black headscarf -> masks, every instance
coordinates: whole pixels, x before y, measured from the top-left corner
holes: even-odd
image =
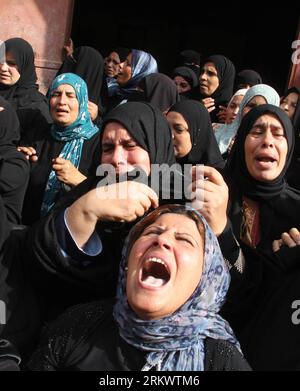
[[[237,74],[235,83],[237,87],[237,89],[241,88],[237,86],[239,86],[241,84],[249,84],[251,87],[258,84],[262,84],[263,83],[262,78],[259,73],[258,73],[255,71],[250,69],[246,69],[241,71]]]
[[[64,73],[73,73],[81,77],[86,83],[88,88],[88,92],[89,100],[96,104],[101,108],[103,104],[102,100],[101,95],[103,95],[102,87],[104,75],[104,61],[102,55],[95,49],[91,47],[85,46],[80,47],[76,48],[71,58],[68,56],[57,73],[57,75]]]
[[[195,71],[190,68],[186,66],[182,66],[174,69],[172,73],[172,79],[176,76],[180,76],[186,80],[190,85],[192,90],[184,93],[181,93],[180,96],[184,96],[188,98],[192,93],[193,89],[194,89],[199,86],[199,81],[198,76],[195,72]]]
[[[279,238],[282,233],[288,231],[290,228],[299,226],[300,205],[300,192],[295,189],[290,187],[286,182],[284,177],[291,161],[294,145],[294,137],[292,125],[290,120],[284,111],[278,107],[268,104],[264,104],[254,108],[245,115],[238,131],[236,139],[225,169],[230,191],[230,207],[229,214],[236,236],[239,238],[242,215],[242,197],[245,196],[258,202],[260,211],[261,239],[259,246],[266,246],[267,251],[271,251],[271,245],[272,241]],[[272,181],[264,182],[255,180],[249,173],[246,166],[244,146],[246,137],[256,120],[263,115],[269,113],[275,115],[283,126],[288,144],[288,150],[285,165],[282,171],[278,177]]]
[[[198,77],[199,77],[200,67],[201,58],[201,54],[199,52],[192,50],[188,49],[180,52],[178,56],[176,66],[184,66],[189,68],[193,70],[197,76]]]
[[[175,83],[167,75],[160,73],[155,73],[147,76],[142,79],[138,86],[140,90],[133,92],[129,99],[131,101],[144,101],[150,103],[157,108],[162,112],[163,112],[169,109],[169,107],[180,100],[178,92]]]
[[[37,83],[36,85],[37,77],[34,62],[34,53],[32,47],[28,42],[21,38],[12,38],[4,41],[6,53],[12,54],[18,68],[20,74],[20,78],[13,86],[6,86],[0,83],[0,95],[10,102],[16,110],[17,109],[24,107],[33,102],[43,102],[47,103],[46,97],[39,93]]]
[[[114,121],[121,123],[128,131],[143,149],[145,149],[149,154],[151,164],[161,164],[165,163],[171,165],[175,163],[171,131],[167,121],[161,112],[150,104],[142,102],[129,102],[118,106],[108,113],[104,119],[103,128],[104,129],[107,123]]]
[[[187,49],[180,52],[178,58],[178,62],[177,60],[178,65],[187,65],[196,64],[200,66],[200,63],[201,57],[200,53],[194,50],[188,49]]]
[[[219,105],[227,106],[227,105],[233,94],[233,90],[235,77],[235,68],[233,63],[229,59],[222,55],[212,55],[205,60],[204,65],[210,62],[214,64],[217,71],[217,75],[219,80],[219,85],[210,97],[215,99],[215,109],[210,114],[212,122],[219,122],[216,115],[219,110]],[[206,98],[204,95],[202,98]]]
[[[222,157],[215,138],[209,114],[205,107],[199,102],[192,100],[185,100],[175,104],[170,108],[169,112],[177,112],[181,114],[187,122],[192,144],[192,149],[186,156],[181,159],[177,159],[178,163],[183,164],[203,164],[222,169],[224,166],[224,161]]]
[[[126,59],[129,54],[130,54],[132,49],[127,48],[123,47],[117,47],[115,48],[108,53],[116,52],[118,54],[120,61],[120,63],[123,63]]]

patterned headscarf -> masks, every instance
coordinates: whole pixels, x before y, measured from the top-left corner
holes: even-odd
[[[124,85],[118,87],[117,95],[125,99],[135,90],[141,80],[146,76],[150,74],[158,72],[157,62],[152,55],[146,52],[140,50],[132,49],[131,54],[132,52],[132,66],[131,64],[132,71],[132,75],[129,81]]]
[[[225,124],[218,127],[215,132],[216,139],[222,154],[226,152],[231,141],[235,136],[242,121],[243,115],[243,110],[250,100],[256,96],[262,96],[267,102],[267,103],[275,106],[279,106],[280,102],[280,98],[278,94],[275,89],[268,85],[264,84],[258,84],[248,89],[240,105],[239,111],[234,121],[230,124]],[[238,95],[237,93],[234,95]]]
[[[69,84],[74,88],[79,105],[79,112],[76,120],[69,126],[63,127],[55,123],[52,124],[51,129],[51,136],[54,140],[66,142],[59,156],[64,159],[68,160],[77,168],[79,167],[84,141],[94,136],[100,129],[92,123],[88,109],[88,97],[87,86],[83,79],[76,75],[71,73],[64,73],[55,78],[49,90],[51,99],[53,93],[61,84]],[[53,207],[57,193],[61,190],[61,182],[57,179],[54,169],[50,173],[46,186],[41,211],[41,215],[44,216]]]
[[[126,266],[131,243],[137,229],[143,224],[143,219],[134,227],[128,237],[124,247],[120,270],[116,304],[114,308],[114,317],[118,324],[121,337],[130,344],[143,351],[147,352],[146,363],[142,370],[149,370],[156,366],[156,370],[169,371],[200,371],[204,370],[205,347],[204,342],[207,337],[226,340],[233,344],[239,349],[239,345],[229,324],[218,313],[225,300],[230,281],[230,275],[221,253],[217,239],[204,218],[195,210],[187,206],[171,205],[165,205],[158,209],[166,209],[171,213],[179,213],[185,210],[191,210],[203,224],[205,231],[205,246],[203,272],[197,287],[191,297],[177,310],[172,314],[159,319],[151,320],[142,320],[129,306],[126,295]],[[157,213],[157,209],[151,213]]]

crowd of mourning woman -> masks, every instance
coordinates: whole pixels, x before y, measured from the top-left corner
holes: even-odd
[[[294,86],[283,92],[263,83],[264,77],[251,68],[237,71],[232,61],[223,55],[212,53],[205,59],[195,50],[182,50],[170,74],[161,73],[159,60],[140,48],[113,47],[105,56],[92,47],[67,45],[65,58],[45,95],[39,92],[32,45],[17,36],[1,43],[0,74],[0,301],[5,304],[5,319],[0,315],[0,370],[31,371],[92,370],[211,371],[300,370],[300,329],[295,314],[300,294],[300,87]]]

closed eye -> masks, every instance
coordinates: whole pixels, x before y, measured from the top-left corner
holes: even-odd
[[[106,152],[105,153],[112,151],[114,149],[114,145],[112,144],[105,144],[103,145],[102,146],[102,152]]]
[[[254,135],[255,136],[263,134],[263,130],[259,129],[254,129],[256,130],[252,130],[248,133],[251,135]]]
[[[66,95],[70,98],[76,98],[76,95],[73,93],[68,93],[67,91]]]
[[[183,127],[178,125],[174,125],[174,131],[179,134],[183,133],[184,132],[189,130],[184,128]]]
[[[159,235],[162,231],[161,229],[157,228],[153,228],[155,227],[147,229],[143,232],[142,236],[143,235],[144,236],[155,235]]]
[[[176,239],[182,241],[183,241],[194,247],[194,243],[190,237],[184,234],[176,234]]]

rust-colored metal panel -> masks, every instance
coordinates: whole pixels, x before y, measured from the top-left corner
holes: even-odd
[[[300,17],[299,20],[297,32],[293,47],[295,51],[292,56],[292,65],[289,79],[288,88],[293,87],[293,86],[300,87],[300,52],[299,54],[300,48]]]
[[[54,75],[61,64],[62,58],[62,47],[70,36],[72,23],[74,0],[0,0],[0,40],[5,40],[12,37],[20,37],[26,39],[33,47],[35,54],[35,60],[37,68],[38,80],[40,86],[40,90],[44,92],[48,87]]]

